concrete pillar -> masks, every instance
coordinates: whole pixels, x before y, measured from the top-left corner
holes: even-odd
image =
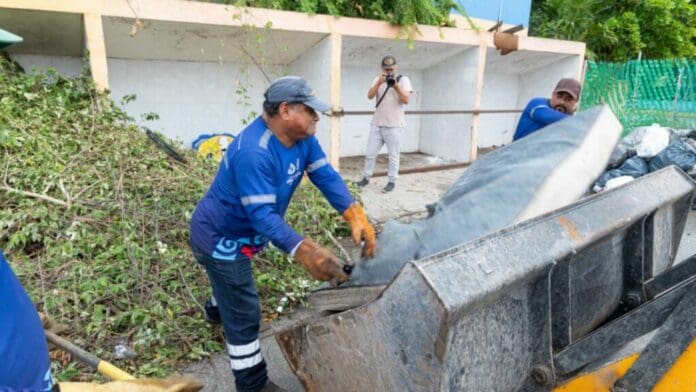
[[[482,39],[478,49],[478,63],[476,81],[476,85],[474,103],[474,110],[480,110],[481,106],[486,59],[487,51],[487,44],[485,39]],[[480,114],[473,114],[471,129],[471,136],[469,162],[474,162],[477,158],[478,136],[480,121]]]
[[[92,13],[83,14],[85,37],[85,49],[88,53],[91,73],[94,81],[98,89],[105,90],[109,88],[108,69],[103,28],[101,15]]]
[[[340,33],[332,32],[330,37],[331,41],[331,87],[330,94],[331,104],[334,111],[338,111],[340,108],[341,82],[341,66],[342,44],[342,36]],[[330,145],[328,154],[331,164],[338,172],[339,168],[340,142],[340,116],[332,116],[330,127]]]

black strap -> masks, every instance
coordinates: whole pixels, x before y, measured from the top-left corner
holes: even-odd
[[[387,87],[382,95],[379,99],[375,106],[376,109],[380,104],[386,95],[389,89],[389,88],[393,87],[391,85],[387,85]],[[402,75],[397,75],[395,83],[399,83],[400,79],[401,79]]]
[[[392,86],[388,85],[387,86],[387,87],[382,95],[378,100],[375,106],[376,109],[380,104],[386,95],[388,91]]]

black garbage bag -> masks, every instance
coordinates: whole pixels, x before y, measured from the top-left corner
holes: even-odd
[[[666,148],[661,151],[658,155],[651,159],[648,166],[650,172],[656,171],[670,165],[674,165],[677,166],[686,172],[691,171],[696,165],[696,149],[689,144],[682,140],[675,140]]]
[[[617,167],[624,163],[628,159],[636,154],[635,147],[623,142],[620,142],[612,153],[609,160],[608,168],[612,169]]]
[[[637,178],[648,173],[649,169],[649,165],[644,159],[637,156],[628,159],[619,167],[615,169],[612,169],[604,173],[595,184],[594,189],[597,192],[601,191],[605,186],[607,181],[620,176],[629,176],[635,178]]]

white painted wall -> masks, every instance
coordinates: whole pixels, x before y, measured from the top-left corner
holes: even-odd
[[[330,89],[331,87],[331,42],[330,35],[328,35],[309,49],[288,65],[288,74],[303,77],[313,89],[318,98],[328,103],[331,103]],[[317,126],[316,136],[323,150],[328,154],[330,147],[330,118],[320,114],[320,120]]]
[[[11,58],[18,62],[27,72],[31,71],[32,67],[35,67],[40,70],[45,70],[49,68],[54,68],[59,74],[70,77],[80,75],[82,70],[83,62],[82,64],[83,59],[80,57],[56,56],[25,54],[12,54]]]
[[[422,110],[473,109],[476,87],[476,78],[478,63],[478,51],[470,49],[423,71],[423,89],[421,105]],[[466,161],[470,160],[471,115],[422,115],[420,122],[420,152],[444,158],[460,161]]]
[[[188,147],[202,133],[225,132],[236,134],[243,128],[242,120],[252,112],[261,113],[262,94],[269,84],[254,64],[108,58],[111,97],[118,103],[124,95],[137,94],[136,100],[123,107],[137,122],[181,141]],[[461,108],[473,108],[478,53],[475,49],[460,53],[425,70],[399,69],[400,73],[409,76],[415,89],[407,110],[425,110]],[[486,109],[522,109],[531,98],[549,96],[557,81],[564,77],[576,77],[582,60],[579,56],[568,56],[557,61],[517,73],[494,68],[485,72],[481,108]],[[421,152],[439,157],[461,161],[468,161],[472,115],[411,115],[406,118],[407,124],[401,139],[402,152]],[[285,74],[299,75],[307,79],[320,99],[330,101],[331,39],[327,36],[286,66],[264,66],[272,78]],[[346,110],[374,110],[374,102],[367,99],[366,92],[380,69],[374,66],[344,66],[341,70],[341,106]],[[480,116],[479,147],[499,146],[510,142],[519,118],[518,114],[486,114]],[[356,156],[365,154],[371,116],[344,116],[340,124],[340,156]],[[13,58],[27,70],[53,68],[65,76],[80,75],[84,60],[79,57],[13,54]],[[329,150],[330,122],[328,117],[321,116],[316,135],[325,151]],[[249,99],[245,102],[241,95],[235,92],[239,84],[247,86]],[[160,120],[144,121],[141,116],[149,112],[158,113]]]
[[[519,85],[520,75],[508,74],[497,72],[485,72],[481,105],[482,110],[505,109],[522,109],[518,105]],[[480,114],[478,147],[485,147],[498,146],[509,143],[512,139],[519,115],[514,113],[510,114],[494,114]]]
[[[232,63],[140,60],[109,58],[108,62],[111,97],[118,104],[124,95],[137,94],[136,100],[125,105],[125,110],[140,124],[161,132],[174,139],[181,140],[187,148],[200,134],[228,132],[236,135],[243,127],[242,120],[252,112],[262,113],[263,93],[269,84],[254,65]],[[235,93],[239,82],[248,88],[249,106],[243,106],[244,100],[241,95]],[[141,114],[151,112],[159,114],[159,121],[143,121]]]
[[[576,77],[581,61],[580,56],[570,56],[554,62],[520,72],[504,72],[497,68],[494,72],[489,71],[484,73],[484,85],[481,109],[524,109],[529,100],[536,97],[549,97],[559,79],[567,77]],[[499,146],[511,143],[519,118],[521,114],[482,114],[480,118],[479,139],[478,146],[483,147]]]
[[[577,78],[577,75],[581,60],[580,56],[570,56],[553,63],[535,69],[527,72],[520,78],[518,101],[518,108],[524,108],[529,100],[535,97],[550,97],[553,90],[558,81],[562,78]]]
[[[368,66],[364,67],[341,67],[341,92],[340,103],[345,111],[374,111],[375,100],[368,100],[367,93],[374,80],[381,71],[379,66]],[[366,155],[367,139],[370,129],[371,115],[342,116],[340,124],[340,157]],[[401,152],[419,152],[419,116],[408,115],[406,119],[406,126],[401,136],[400,143]],[[419,110],[421,102],[422,76],[420,71],[404,69],[399,69],[398,73],[409,77],[414,91],[405,110]],[[381,150],[386,153],[386,145]]]

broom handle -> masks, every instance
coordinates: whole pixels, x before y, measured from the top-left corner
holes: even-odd
[[[45,334],[48,341],[49,342],[68,352],[73,356],[93,369],[97,370],[101,374],[110,378],[115,381],[130,380],[134,380],[135,377],[106,361],[100,359],[94,355],[77,346],[71,342],[57,335],[51,331],[45,329]]]

